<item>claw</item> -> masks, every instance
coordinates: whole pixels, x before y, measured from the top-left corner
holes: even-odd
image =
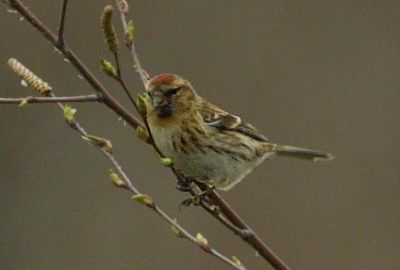
[[[184,199],[179,205],[179,210],[181,210],[185,207],[188,207],[192,205],[197,206],[199,206],[200,205],[202,200],[203,200],[203,197],[199,195],[194,195],[194,196]]]
[[[188,207],[192,205],[197,206],[201,205],[202,202],[208,204],[212,205],[212,202],[210,198],[208,197],[207,197],[212,190],[214,190],[215,186],[212,186],[198,194],[194,194],[192,197],[185,199],[181,202],[179,206],[179,210],[182,210],[184,206],[185,207]],[[193,182],[191,182],[192,186],[194,185]],[[182,183],[180,183],[178,181],[177,185]],[[177,187],[179,190],[178,186]]]
[[[195,186],[195,184],[191,181],[186,181],[178,180],[175,186],[178,190],[184,192],[188,192],[192,190]]]
[[[182,201],[179,205],[179,210],[182,210],[183,208],[191,206],[193,203],[193,198],[189,197],[191,198],[187,198]]]

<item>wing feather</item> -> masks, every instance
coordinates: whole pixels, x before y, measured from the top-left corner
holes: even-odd
[[[241,118],[235,115],[229,113],[225,111],[214,105],[204,101],[201,108],[199,110],[205,123],[206,123],[210,126],[217,128],[221,130],[227,130],[236,131],[256,140],[261,141],[269,142],[269,139],[263,135],[251,124],[241,120]]]

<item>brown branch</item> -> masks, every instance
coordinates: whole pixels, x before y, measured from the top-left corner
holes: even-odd
[[[177,221],[173,219],[151,200],[151,203],[146,205],[155,212],[173,227],[177,229],[179,233],[179,236],[184,238],[199,246],[203,251],[212,255],[219,259],[225,263],[238,270],[247,270],[244,266],[236,263],[223,255],[207,243],[199,242],[198,239],[181,226]],[[107,157],[122,178],[125,184],[126,189],[135,195],[140,195],[141,193],[134,185],[110,150],[108,150],[98,145],[93,144],[103,155]],[[71,119],[67,121],[68,125],[81,134],[83,138],[88,138],[89,134],[76,119]],[[52,91],[49,97],[54,99],[54,100],[58,99]],[[64,106],[61,102],[57,102],[57,105],[64,111]]]
[[[58,49],[62,52],[62,53],[70,62],[81,74],[89,83],[94,89],[102,95],[104,103],[116,113],[120,116],[129,124],[136,129],[139,126],[144,127],[142,123],[133,115],[118,102],[110,93],[100,82],[96,77],[67,45],[60,46],[57,41],[58,37],[45,25],[34,15],[18,0],[8,0],[9,6],[13,8],[29,22],[34,27],[52,44]]]
[[[17,103],[26,102],[27,104],[36,103],[48,103],[69,102],[101,102],[102,100],[101,96],[97,94],[92,94],[90,95],[79,96],[63,97],[40,97],[32,96],[16,98],[1,98],[0,96],[0,103],[3,104],[13,104]]]
[[[206,211],[217,219],[229,229],[231,230],[243,238],[248,237],[252,233],[241,229],[236,226],[229,221],[225,216],[220,213],[221,212],[219,208],[219,207],[207,205],[209,204],[203,201],[205,200],[200,200],[200,204]]]
[[[219,206],[222,213],[235,225],[243,231],[247,233],[246,237],[241,238],[248,243],[276,269],[279,270],[290,270],[289,266],[274,253],[272,249],[267,246],[263,241],[245,222],[225,200],[224,200],[217,192],[213,191],[208,195],[215,204]],[[207,185],[199,183],[201,189],[204,190],[208,189]],[[244,236],[240,234],[240,232],[239,235]]]
[[[57,44],[61,47],[65,45],[64,30],[65,21],[66,13],[68,2],[68,0],[63,0],[62,8],[61,8],[59,25],[58,30]]]

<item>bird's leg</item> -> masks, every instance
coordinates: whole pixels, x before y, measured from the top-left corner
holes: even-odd
[[[177,180],[178,178],[177,182],[175,186],[179,191],[186,192],[192,191],[195,186],[194,181],[195,183],[195,179],[190,177],[185,176],[180,172],[176,170]]]
[[[184,207],[188,207],[192,205],[197,206],[201,205],[201,203],[212,204],[213,204],[209,197],[208,196],[215,188],[215,186],[207,186],[209,187],[205,190],[198,193],[195,192],[194,191],[192,196],[188,198],[183,200],[180,204],[179,209],[181,209]]]
[[[192,196],[189,198],[183,200],[180,204],[179,208],[186,207],[193,205],[197,206],[202,203],[212,204],[208,196],[215,188],[215,186],[207,186],[207,189],[200,191],[197,187],[197,192],[195,189],[196,187],[195,183],[204,183],[199,179],[195,177],[191,177],[184,175],[181,171],[175,170],[177,177],[177,182],[175,186],[179,191],[186,192],[191,192]]]
[[[175,187],[180,191],[184,192],[188,192],[192,190],[194,187],[194,182],[192,181],[182,181],[178,180],[176,183]]]

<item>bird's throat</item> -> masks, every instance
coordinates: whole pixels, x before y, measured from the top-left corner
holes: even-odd
[[[161,106],[156,109],[156,113],[158,117],[162,118],[166,118],[171,116],[173,111],[172,108],[171,104],[166,104],[168,105]]]

